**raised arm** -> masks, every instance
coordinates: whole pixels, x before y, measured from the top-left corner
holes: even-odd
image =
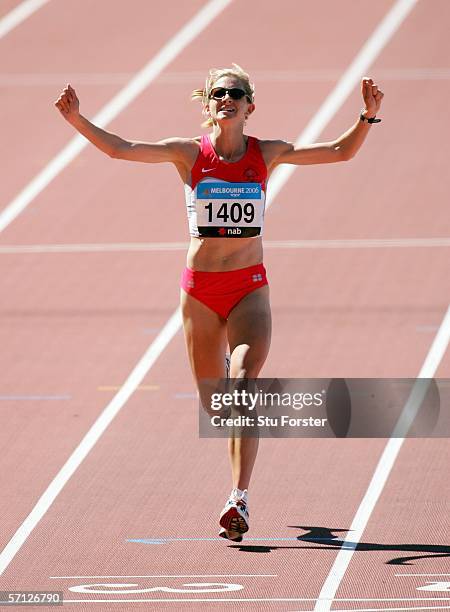
[[[62,116],[82,135],[103,152],[113,158],[150,163],[172,162],[176,164],[185,164],[189,166],[197,151],[194,141],[190,139],[172,138],[153,143],[149,143],[126,140],[95,125],[79,113],[79,100],[74,89],[68,84],[54,104],[59,110]]]
[[[361,114],[366,120],[358,119],[352,127],[334,141],[314,144],[297,147],[291,143],[280,141],[266,141],[266,158],[272,169],[278,164],[285,163],[300,165],[330,163],[348,160],[355,156],[365,140],[372,124],[367,122],[367,119],[375,118],[381,106],[381,102],[384,95],[371,78],[364,78],[361,83],[361,91],[364,102],[364,107]]]

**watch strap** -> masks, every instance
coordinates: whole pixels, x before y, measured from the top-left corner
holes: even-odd
[[[365,117],[361,112],[360,116],[360,120],[363,122],[367,122],[370,124],[377,123],[381,122],[381,119],[377,119],[376,117],[370,118]]]

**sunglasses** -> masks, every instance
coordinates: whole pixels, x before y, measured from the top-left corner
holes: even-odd
[[[233,100],[240,100],[245,96],[250,101],[249,97],[243,89],[237,88],[221,88],[221,87],[212,90],[209,95],[209,98],[212,98],[216,100],[223,100],[227,93]]]

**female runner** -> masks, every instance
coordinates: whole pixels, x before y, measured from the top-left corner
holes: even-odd
[[[271,335],[271,317],[268,285],[263,261],[262,238],[267,179],[278,164],[287,163],[296,165],[329,163],[350,160],[361,147],[380,108],[383,94],[371,78],[363,78],[361,85],[364,107],[354,125],[336,140],[299,147],[281,140],[259,140],[244,133],[244,125],[255,109],[254,90],[248,75],[234,63],[232,68],[210,70],[204,89],[194,91],[192,97],[201,99],[206,122],[202,125],[212,128],[210,134],[192,138],[171,138],[153,143],[129,141],[95,126],[79,113],[79,101],[73,88],[68,84],[55,103],[63,117],[80,133],[103,152],[114,158],[151,163],[170,162],[174,164],[185,187],[187,210],[191,240],[187,256],[187,266],[182,277],[181,303],[185,338],[191,366],[197,385],[204,379],[225,378],[225,355],[228,343],[231,355],[230,378],[257,378],[267,356]],[[258,437],[232,436],[228,439],[233,485],[231,494],[220,516],[221,536],[239,542],[249,527],[247,491],[258,448]]]

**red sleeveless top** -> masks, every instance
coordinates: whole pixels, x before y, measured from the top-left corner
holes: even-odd
[[[191,172],[192,180],[191,184],[192,190],[203,179],[213,176],[214,178],[231,182],[245,182],[260,183],[264,191],[266,191],[267,170],[259,145],[258,139],[248,135],[247,150],[244,156],[237,162],[226,162],[219,159],[211,143],[209,135],[202,135],[201,140],[200,151]]]
[[[237,238],[256,237],[262,235],[265,203],[265,196],[267,177],[267,169],[260,148],[258,139],[248,136],[246,153],[238,162],[226,162],[219,159],[208,135],[203,135],[201,139],[200,150],[191,172],[191,185],[185,184],[186,202],[190,234],[197,237],[230,237]]]

